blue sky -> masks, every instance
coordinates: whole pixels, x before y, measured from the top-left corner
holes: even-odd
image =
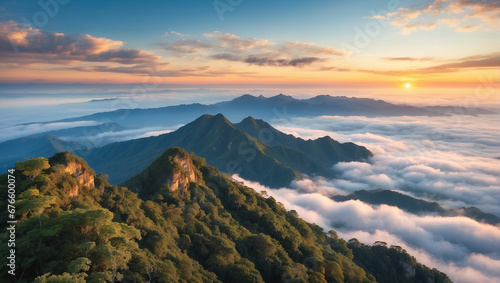
[[[475,87],[483,79],[496,81],[500,58],[499,46],[500,6],[499,1],[461,0],[447,0],[411,1],[401,0],[367,1],[297,0],[281,1],[246,0],[146,1],[93,1],[44,0],[40,1],[2,1],[0,7],[0,82],[69,83],[139,83],[154,69],[164,84],[230,84],[271,85],[296,84],[316,86],[327,85],[386,87],[402,88],[409,84],[416,87]],[[13,42],[19,47],[17,51],[11,46]],[[27,26],[24,19],[28,19],[32,26]]]

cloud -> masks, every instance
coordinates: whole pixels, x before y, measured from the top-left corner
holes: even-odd
[[[182,37],[186,36],[185,34],[175,31],[169,31],[171,32],[166,32],[161,36],[163,37],[170,36],[168,35],[173,35],[178,37]]]
[[[421,75],[447,73],[456,72],[469,69],[492,69],[500,67],[500,52],[493,52],[495,53],[481,54],[448,60],[448,63],[436,65],[430,67],[409,69],[405,70],[358,70],[364,72],[383,75],[396,76]],[[430,61],[428,60],[419,60],[409,57],[398,57],[394,58],[384,58],[382,59],[393,61]]]
[[[494,53],[484,54],[472,56],[461,58],[452,63],[443,64],[427,68],[421,69],[419,70],[422,72],[441,73],[458,71],[462,69],[468,69],[472,68],[476,69],[481,68],[496,68],[500,67],[500,52],[496,52]]]
[[[392,25],[400,27],[403,34],[407,34],[415,31],[424,30],[432,30],[439,26],[447,26],[459,32],[463,32],[475,30],[480,28],[485,29],[498,29],[498,25],[500,20],[500,3],[495,0],[433,0],[433,1],[415,4],[409,7],[401,7],[396,12],[371,16],[368,18],[386,20]]]
[[[266,66],[281,66],[279,67],[287,66],[300,67],[311,64],[315,62],[322,61],[322,59],[315,57],[307,57],[291,59],[274,59],[266,57],[257,57],[251,56],[243,61],[251,65]]]
[[[280,189],[270,189],[257,183],[246,181],[234,174],[233,178],[244,183],[259,192],[263,190],[280,202],[289,210],[294,209],[307,221],[315,223],[327,230],[334,229],[347,240],[355,237],[362,242],[369,244],[382,240],[391,245],[400,245],[420,261],[432,268],[437,268],[447,273],[454,282],[476,282],[480,278],[487,282],[496,282],[500,277],[500,271],[495,267],[500,258],[500,227],[479,223],[466,217],[441,217],[428,215],[420,216],[408,213],[397,208],[385,205],[373,206],[358,201],[336,202],[320,192],[306,191],[312,185],[308,182],[300,183],[307,188],[301,191],[284,188]]]
[[[341,142],[353,142],[365,146],[376,155],[367,163],[359,162],[339,163],[332,168],[339,174],[336,179],[322,182],[346,193],[358,189],[388,189],[404,191],[409,194],[457,208],[464,206],[475,206],[485,211],[500,216],[500,160],[492,158],[500,156],[500,135],[491,126],[500,123],[500,116],[496,115],[463,118],[457,115],[446,117],[401,117],[396,121],[390,118],[344,117],[337,116],[316,118],[297,118],[273,121],[274,126],[282,131],[308,139],[328,135]]]
[[[96,121],[78,121],[76,122],[66,122],[44,123],[33,123],[29,124],[12,126],[2,129],[2,134],[0,137],[0,142],[31,135],[45,132],[50,131],[65,129],[76,127],[87,126],[94,126],[100,124]]]
[[[96,147],[100,147],[110,143],[117,142],[162,135],[174,131],[183,125],[175,125],[167,129],[160,127],[149,127],[137,129],[130,129],[118,131],[101,131],[96,133],[92,132],[92,135],[89,135],[83,132],[82,131],[82,136],[64,136],[58,138],[65,141],[75,141],[84,146],[85,148],[90,149]]]
[[[381,59],[391,61],[408,61],[412,62],[417,61],[422,62],[427,61],[431,61],[435,60],[434,58],[430,57],[414,58],[416,57],[386,57]]]
[[[214,46],[211,45],[213,44],[202,42],[199,40],[186,39],[182,39],[178,41],[165,43],[160,46],[164,49],[163,50],[178,52],[181,53],[200,53],[205,49],[210,49]]]
[[[26,63],[24,64],[37,63],[66,64],[69,62],[107,62],[125,64],[144,64],[159,63],[159,57],[149,52],[143,50],[122,48],[124,42],[103,38],[99,38],[86,34],[68,34],[44,31],[30,27],[26,25],[12,21],[0,22],[0,53],[3,58],[3,62]]]
[[[288,67],[290,66],[295,67],[301,67],[313,64],[313,63],[322,61],[324,60],[317,57],[307,57],[291,59],[273,59],[276,57],[256,56],[252,55],[247,57],[240,56],[232,54],[224,53],[226,54],[216,54],[210,57],[217,60],[237,61],[247,63],[250,65],[265,66]]]
[[[165,42],[160,44],[166,52],[195,56],[203,55],[205,59],[246,63],[247,65],[261,66],[284,67],[295,67],[299,68],[330,60],[333,57],[346,55],[343,52],[336,48],[325,46],[319,46],[311,42],[301,42],[297,41],[293,42],[275,43],[267,39],[251,38],[242,38],[234,34],[216,31],[203,34],[203,39],[183,39],[176,41]],[[341,71],[349,71],[346,69],[338,69],[334,67],[320,68],[321,71],[334,69]]]
[[[229,33],[225,33],[218,31],[212,31],[214,32],[204,34],[205,37],[215,39],[217,45],[220,47],[226,48],[230,50],[242,50],[263,47],[267,47],[272,46],[275,44],[266,39],[262,39],[252,38],[243,39],[238,36],[234,34]]]
[[[305,54],[326,55],[343,56],[346,54],[340,50],[336,48],[330,47],[318,46],[312,42],[304,42],[294,41],[296,42],[291,42],[283,44],[280,48],[283,53],[290,54]]]

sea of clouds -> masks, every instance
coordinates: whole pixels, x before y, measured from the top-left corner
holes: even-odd
[[[345,239],[356,238],[367,245],[382,240],[391,245],[400,245],[425,265],[445,272],[455,282],[500,282],[500,227],[489,225],[464,217],[448,217],[433,215],[416,215],[388,205],[372,206],[359,201],[336,202],[328,197],[363,189],[390,189],[430,201],[436,201],[444,207],[456,208],[474,206],[500,217],[500,134],[496,125],[500,124],[500,115],[479,116],[411,117],[386,117],[378,118],[333,116],[313,118],[295,118],[276,120],[271,124],[282,131],[307,139],[328,135],[341,142],[351,141],[367,147],[375,156],[366,162],[337,163],[332,169],[337,172],[339,177],[333,180],[321,178],[306,178],[292,183],[289,188],[273,189],[233,176],[259,192],[263,190],[285,205],[287,209],[295,209],[304,219],[322,226],[325,230],[334,229]]]

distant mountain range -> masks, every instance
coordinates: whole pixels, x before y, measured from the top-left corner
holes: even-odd
[[[182,105],[145,109],[122,109],[114,111],[98,113],[80,117],[61,120],[56,122],[93,121],[114,122],[128,128],[132,128],[184,124],[204,114],[214,115],[220,112],[232,121],[239,121],[249,116],[269,121],[276,118],[312,117],[326,115],[359,116],[438,116],[444,113],[411,106],[393,104],[380,100],[339,96],[322,95],[307,99],[296,99],[290,96],[280,94],[274,97],[254,96],[247,94],[228,101],[207,105],[197,103],[186,105]]]
[[[392,104],[381,100],[340,96],[321,95],[307,99],[298,99],[281,94],[272,97],[256,96],[246,94],[232,100],[206,105],[197,103],[146,109],[122,109],[109,112],[105,112],[79,117],[61,120],[57,122],[92,121],[102,121],[107,123],[114,122],[128,128],[132,128],[184,124],[204,114],[214,115],[220,112],[232,121],[239,121],[249,116],[269,121],[275,119],[299,117],[313,117],[326,115],[382,117],[391,116],[438,116],[452,114],[466,115],[487,114],[496,114],[486,109],[445,106],[416,107],[412,106]]]
[[[272,187],[285,187],[302,174],[313,176],[333,177],[334,173],[330,168],[336,163],[342,161],[364,161],[373,154],[364,147],[349,143],[342,144],[328,137],[312,140],[306,140],[282,133],[263,121],[249,117],[237,124],[233,124],[221,114],[214,115],[204,115],[174,132],[157,136],[110,144],[100,148],[93,149],[85,158],[96,170],[108,174],[112,183],[118,184],[128,179],[141,171],[162,153],[167,148],[177,146],[185,149],[207,159],[207,162],[213,165],[223,172],[238,174],[242,177]]]
[[[492,114],[496,113],[484,109],[444,106],[418,107],[392,104],[381,100],[340,96],[321,95],[308,99],[298,99],[282,94],[273,97],[255,96],[246,94],[231,100],[208,105],[198,104],[181,105],[146,109],[123,109],[49,122],[41,122],[36,124],[47,124],[65,122],[96,122],[97,126],[75,127],[61,130],[45,132],[14,139],[0,143],[0,151],[5,153],[0,157],[0,169],[5,169],[13,165],[15,161],[25,159],[38,152],[43,156],[47,157],[63,150],[84,153],[96,147],[100,147],[117,141],[133,139],[150,131],[161,131],[167,129],[174,129],[186,124],[205,114],[215,115],[221,113],[231,121],[240,121],[248,116],[269,121],[276,119],[287,119],[297,117],[311,117],[325,115],[391,116],[398,116],[402,115],[413,116],[432,116],[454,114],[465,115]]]
[[[340,202],[351,200],[359,200],[365,203],[376,205],[387,204],[385,205],[395,206],[401,209],[414,214],[435,214],[443,216],[462,216],[471,218],[479,222],[487,223],[492,225],[496,225],[500,224],[500,217],[492,214],[482,212],[481,210],[475,207],[463,207],[459,209],[450,209],[444,208],[436,202],[430,202],[399,193],[394,191],[377,189],[378,190],[362,190],[353,192],[347,196],[337,195],[332,197],[333,200]]]
[[[0,152],[3,152],[0,156],[0,170],[4,171],[13,166],[16,161],[25,160],[34,156],[49,157],[56,153],[64,151],[79,152],[82,154],[95,147],[102,144],[106,140],[110,133],[115,133],[125,130],[125,128],[115,123],[105,123],[94,126],[87,126],[51,131],[10,140],[0,143]],[[92,140],[86,138],[92,134]]]

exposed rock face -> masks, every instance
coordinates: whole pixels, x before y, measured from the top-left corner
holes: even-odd
[[[175,171],[171,177],[167,179],[166,184],[168,184],[171,190],[174,191],[185,189],[191,182],[196,182],[197,180],[192,161],[189,157],[185,157],[179,154],[174,157],[174,162],[180,165],[180,170]]]
[[[94,178],[93,174],[85,170],[82,164],[75,162],[71,162],[66,165],[64,171],[69,173],[73,175],[77,180],[80,186],[76,186],[71,189],[68,194],[68,197],[71,198],[78,196],[80,189],[80,188],[84,186],[93,188],[95,187]]]
[[[63,171],[68,173],[75,177],[78,183],[67,192],[67,196],[70,198],[73,198],[79,195],[80,191],[83,187],[95,188],[95,174],[91,168],[87,165],[85,161],[72,154],[68,152],[62,152],[58,153],[49,159],[50,166],[58,165],[62,165]]]
[[[75,162],[70,162],[65,168],[65,172],[67,172],[73,175],[78,181],[81,186],[94,187],[95,185],[94,180],[95,182],[94,177],[92,173],[85,170],[82,164]]]
[[[407,261],[400,260],[400,263],[403,268],[404,268],[405,272],[405,277],[408,278],[414,278],[416,274],[415,266],[414,268],[410,262],[405,262]]]

